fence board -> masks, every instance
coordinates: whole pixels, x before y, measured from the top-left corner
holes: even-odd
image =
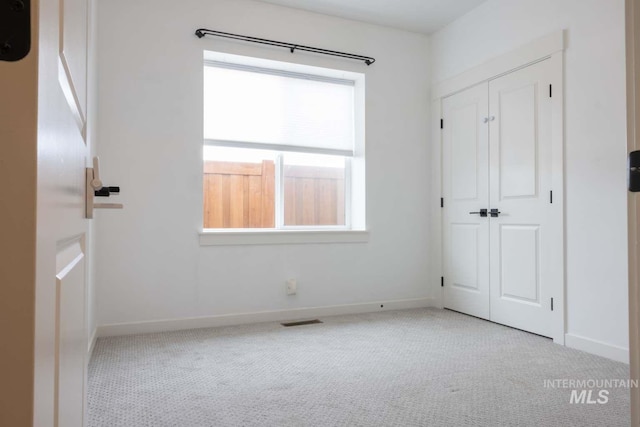
[[[345,191],[344,178],[336,187],[336,201],[337,223],[340,225],[345,225],[346,217],[345,203],[346,203],[345,195]]]
[[[230,181],[231,177],[228,175],[222,175],[222,195],[223,217],[223,227],[228,229],[231,225],[230,204]]]
[[[222,181],[222,176],[218,175],[205,175],[204,184],[204,190],[207,197],[204,198],[204,220],[205,224],[223,224]]]
[[[245,202],[244,183],[244,175],[230,175],[230,196],[229,200],[230,212],[230,228],[244,228],[244,206]]]
[[[262,227],[267,228],[271,228],[275,227],[275,164],[271,161],[262,161]]]
[[[336,200],[337,192],[335,180],[322,179],[316,181],[317,189],[316,209],[317,211],[316,216],[319,225],[334,225],[338,223]]]
[[[248,209],[249,215],[248,228],[258,228],[262,227],[262,206],[263,202],[262,197],[262,176],[247,176],[248,183],[249,203]]]
[[[284,225],[296,225],[296,211],[297,207],[295,179],[293,178],[285,177],[284,188]]]
[[[316,181],[314,179],[302,178],[298,180],[302,192],[300,198],[302,202],[301,211],[302,209],[302,224],[306,225],[311,224],[316,224],[316,218],[315,213],[316,209],[315,190],[315,185]]]

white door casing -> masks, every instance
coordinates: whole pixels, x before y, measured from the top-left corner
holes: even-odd
[[[85,139],[87,99],[87,50],[88,0],[40,0],[40,42],[38,79],[38,158],[36,272],[35,376],[34,391],[34,425],[42,426],[79,427],[84,425],[85,390],[87,359],[87,315],[86,310],[88,225],[84,215],[85,169],[87,164],[88,148]]]
[[[554,270],[555,247],[562,243],[557,238],[562,235],[562,212],[552,202],[552,92],[553,72],[551,60],[547,59],[493,80],[489,82],[490,208],[499,210],[499,216],[490,218],[490,242],[491,320],[500,323],[550,337],[554,336],[552,299],[562,288],[562,279]]]
[[[486,319],[490,318],[489,300],[489,219],[473,213],[488,208],[489,194],[488,180],[488,136],[486,119],[488,111],[488,93],[486,84],[480,84],[444,99],[442,103],[443,121],[443,144],[442,153],[443,171],[442,182],[444,202],[443,211],[443,266],[446,285],[444,289],[444,307]]]

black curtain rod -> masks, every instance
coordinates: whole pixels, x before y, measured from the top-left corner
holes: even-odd
[[[201,28],[195,31],[195,35],[202,39],[206,35],[221,37],[273,46],[288,48],[292,54],[296,50],[322,54],[363,61],[368,66],[372,64],[376,61],[375,58],[359,55],[312,47],[290,43],[271,40],[248,36],[229,33]]]

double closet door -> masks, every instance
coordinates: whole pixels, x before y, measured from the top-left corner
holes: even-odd
[[[557,266],[558,245],[562,246],[562,213],[553,203],[552,173],[552,61],[548,59],[457,93],[442,100],[443,125],[442,148],[444,307],[545,336],[553,336],[554,320],[553,299],[562,288],[562,272]]]

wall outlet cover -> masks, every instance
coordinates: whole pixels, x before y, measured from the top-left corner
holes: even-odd
[[[297,283],[296,279],[288,279],[286,282],[286,291],[287,295],[293,295],[297,293]]]

